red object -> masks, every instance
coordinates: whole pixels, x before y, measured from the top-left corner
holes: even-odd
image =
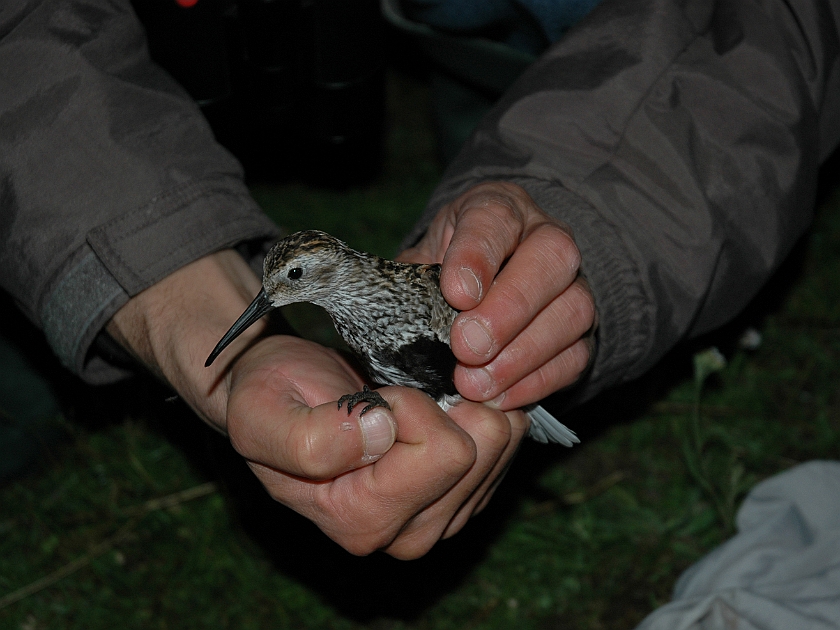
[[[180,7],[185,8],[190,8],[194,6],[198,3],[198,0],[175,0],[175,1]]]

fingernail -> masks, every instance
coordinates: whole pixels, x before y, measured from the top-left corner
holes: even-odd
[[[490,407],[496,409],[500,409],[503,402],[506,396],[506,392],[502,392],[502,393],[492,400],[486,402],[485,404]]]
[[[494,384],[491,376],[487,370],[483,368],[479,368],[475,369],[470,369],[466,371],[466,377],[479,392],[483,396],[488,395],[492,389]]]
[[[480,300],[482,288],[481,284],[477,277],[472,270],[466,267],[462,267],[458,272],[462,289],[466,295],[475,300]]]
[[[465,341],[469,348],[476,354],[480,356],[484,356],[488,354],[492,347],[492,341],[489,334],[482,324],[473,319],[468,319],[461,326],[462,333]]]
[[[390,449],[395,440],[396,426],[392,414],[384,409],[374,409],[358,418],[364,444],[364,453],[362,460],[366,462],[372,462],[379,458]]]

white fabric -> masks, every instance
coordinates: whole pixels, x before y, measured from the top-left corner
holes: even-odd
[[[837,630],[840,626],[840,461],[816,461],[800,465],[758,484],[747,496],[737,516],[738,534],[703,558],[684,573],[675,586],[672,602],[656,610],[639,625],[637,630]]]

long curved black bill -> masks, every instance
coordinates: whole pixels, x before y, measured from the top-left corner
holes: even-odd
[[[263,316],[275,308],[271,303],[264,290],[262,288],[261,291],[218,343],[205,362],[205,367],[209,367],[220,353],[237,337],[247,328]]]

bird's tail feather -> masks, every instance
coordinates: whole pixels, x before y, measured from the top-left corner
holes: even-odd
[[[559,443],[569,447],[581,442],[574,432],[560,422],[551,414],[538,404],[523,407],[531,422],[529,436],[536,441],[543,443]],[[443,395],[437,402],[445,413],[464,399],[459,395]]]
[[[531,421],[529,436],[536,441],[543,443],[559,443],[569,447],[574,446],[572,445],[581,442],[574,432],[560,422],[551,414],[538,404],[525,406],[523,409],[527,414]]]

